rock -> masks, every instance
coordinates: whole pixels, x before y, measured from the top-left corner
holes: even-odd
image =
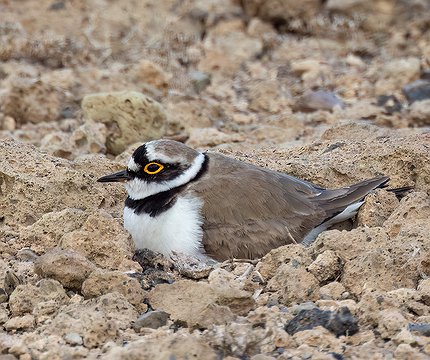
[[[407,326],[408,322],[406,318],[402,314],[399,310],[395,309],[387,309],[379,312],[378,330],[380,334],[383,339],[390,339],[394,337],[401,329]]]
[[[239,142],[244,140],[243,136],[236,134],[228,134],[220,131],[214,128],[195,128],[190,131],[190,135],[186,145],[196,148],[200,148],[213,147],[221,144],[235,142]]]
[[[18,78],[4,97],[0,104],[0,108],[4,114],[14,119],[19,126],[29,122],[34,123],[38,123],[46,121],[54,121],[58,119],[60,115],[60,109],[62,98],[61,94],[55,87],[48,83],[44,82],[39,79]]]
[[[106,153],[106,142],[107,132],[106,125],[102,123],[97,123],[90,120],[87,120],[84,124],[78,127],[72,134],[70,138],[70,141],[73,146],[74,152],[85,154],[90,153]]]
[[[203,44],[205,53],[198,65],[198,70],[207,73],[214,75],[231,76],[237,71],[244,62],[257,56],[263,50],[263,45],[260,39],[249,36],[245,33],[245,29],[241,20],[232,20],[218,23],[215,27],[211,28],[206,34]]]
[[[311,112],[321,110],[333,111],[335,107],[343,108],[343,102],[333,93],[322,90],[317,90],[319,91],[314,91],[300,97],[296,101],[293,107],[294,110],[297,111]]]
[[[4,326],[7,331],[16,330],[27,330],[33,328],[35,324],[35,320],[33,315],[28,314],[20,317],[14,317],[8,320],[4,325]]]
[[[428,358],[428,354],[423,354],[420,350],[413,348],[411,345],[407,344],[399,344],[394,353],[395,359],[397,359],[424,360]]]
[[[77,333],[73,332],[69,332],[71,333],[67,333],[64,337],[64,339],[68,344],[73,345],[81,345],[83,344],[83,340],[81,336]]]
[[[68,249],[81,253],[88,259],[100,267],[108,269],[118,269],[126,271],[131,270],[129,266],[133,251],[133,246],[129,235],[119,221],[103,210],[100,210],[90,214],[80,229],[65,234],[61,239],[61,248]]]
[[[211,81],[211,75],[207,73],[200,71],[191,71],[189,75],[195,91],[199,93],[203,91],[210,85]]]
[[[175,268],[182,276],[192,279],[197,280],[207,278],[213,269],[213,268],[216,263],[215,261],[203,261],[199,259],[188,256],[181,253],[176,253],[172,255],[172,261]]]
[[[420,101],[430,99],[430,81],[420,79],[406,85],[402,88],[402,91],[409,103],[411,104],[417,101]]]
[[[153,62],[143,58],[135,68],[135,75],[137,80],[148,84],[158,89],[164,89],[168,88],[170,80],[173,78],[172,74],[166,72],[157,64]]]
[[[385,112],[390,115],[396,112],[398,112],[402,110],[402,105],[400,101],[393,95],[381,95],[379,96],[378,96],[376,105],[380,107],[384,107]]]
[[[278,26],[287,24],[286,25],[288,29],[288,22],[293,22],[293,20],[298,19],[305,21],[314,18],[321,9],[321,5],[320,1],[314,0],[307,0],[299,4],[291,0],[278,1],[274,0],[253,0],[242,3],[247,15],[253,17],[258,17],[266,21],[272,22],[273,24]]]
[[[418,334],[423,336],[430,337],[430,324],[426,323],[410,323],[408,326],[408,328],[410,332],[414,332]]]
[[[81,227],[87,217],[84,211],[72,208],[68,208],[61,211],[55,212],[49,212],[42,215],[41,218],[31,225],[20,229],[20,237],[24,243],[28,244],[32,247],[28,249],[37,252],[35,253],[48,251],[58,245],[61,237],[65,234],[73,231]],[[61,223],[61,228],[57,225]]]
[[[332,299],[333,300],[337,300],[341,299],[346,290],[342,283],[335,281],[334,281],[325,285],[320,288],[320,298],[324,300]]]
[[[68,298],[62,286],[58,281],[51,279],[42,279],[35,286],[30,284],[18,285],[17,287],[10,296],[9,300],[9,304],[12,315],[15,316],[23,315],[27,313],[31,313],[36,305],[41,302],[51,300],[55,301],[58,307],[68,302]]]
[[[10,314],[9,310],[6,308],[6,304],[0,304],[0,325],[4,324],[9,318],[9,314]]]
[[[342,269],[342,261],[334,251],[328,250],[318,255],[315,261],[309,265],[307,269],[321,282],[325,282],[329,280],[333,280],[337,278],[340,274]]]
[[[82,210],[109,207],[111,211],[115,212],[115,192],[118,196],[118,212],[122,211],[123,199],[119,200],[123,193],[123,189],[95,185],[95,179],[107,171],[113,171],[118,168],[109,161],[100,157],[80,160],[73,163],[44,154],[35,147],[27,145],[15,140],[8,139],[0,142],[0,152],[5,160],[0,163],[0,172],[3,179],[2,192],[3,196],[0,206],[0,212],[4,218],[3,225],[15,226],[18,224],[31,226],[45,214],[51,213],[46,221],[37,228],[33,228],[27,233],[28,237],[18,239],[13,245],[17,247],[16,251],[24,247],[29,247],[38,252],[45,252],[56,245],[56,240],[65,232],[74,227],[80,228],[79,221],[75,222],[67,217],[77,212],[76,217],[82,216]],[[67,230],[63,230],[54,220],[56,212],[61,212],[57,217],[67,219],[64,224]],[[16,201],[21,195],[19,194],[32,194],[31,197]],[[49,222],[48,234],[42,234]],[[51,238],[52,242],[44,243],[44,238]],[[38,247],[32,247],[36,243]]]
[[[80,254],[72,251],[63,250],[58,248],[54,248],[38,258],[35,262],[35,272],[43,278],[52,278],[58,281],[66,288],[77,290],[81,289],[83,283],[96,268],[97,267],[86,258]]]
[[[291,263],[293,266],[297,267],[300,265],[307,266],[312,263],[312,259],[308,251],[301,245],[292,244],[277,248],[272,250],[262,258],[260,262],[256,265],[256,270],[259,271],[262,276],[266,281],[272,278],[278,271],[279,267],[283,264],[287,264]]]
[[[7,295],[11,295],[18,285],[22,284],[22,279],[13,272],[9,270],[7,270],[5,275],[4,282],[5,291]]]
[[[166,115],[162,106],[157,102],[144,94],[132,91],[122,91],[124,92],[102,93],[92,94],[84,97],[82,101],[82,108],[86,118],[98,122],[104,123],[107,127],[107,150],[114,155],[120,154],[130,145],[137,142],[144,142],[155,139],[161,138],[164,134],[166,123]]]
[[[428,306],[430,306],[430,279],[424,279],[419,282],[417,289],[422,302]]]
[[[134,306],[141,311],[146,311],[146,306],[143,301],[147,293],[142,289],[138,280],[129,276],[121,271],[107,271],[97,270],[92,272],[82,285],[82,294],[87,298],[98,297],[108,293],[117,292],[121,294]]]
[[[322,311],[317,308],[309,310],[303,310],[285,325],[285,330],[290,334],[294,334],[301,331],[311,329],[318,326],[322,326],[337,336],[345,335],[347,336],[352,335],[358,332],[358,320],[353,316],[348,308],[344,307],[335,312],[331,311]]]
[[[8,302],[6,301],[9,299],[9,295],[6,291],[5,289],[0,288],[0,303]]]
[[[305,265],[300,263],[293,262],[286,264],[282,264],[275,275],[268,281],[266,290],[271,291],[278,291],[280,297],[283,304],[288,305],[295,302],[297,303],[315,300],[318,298],[318,293],[319,283],[315,276],[307,271]]]
[[[288,101],[287,97],[288,95],[285,89],[282,88],[277,80],[263,80],[259,79],[250,83],[247,88],[248,88],[248,94],[249,104],[248,108],[253,111],[266,111],[273,114],[279,113],[284,110],[288,108]]]
[[[156,329],[166,325],[170,315],[163,311],[154,310],[156,311],[150,311],[142,315],[134,322],[132,326],[135,331],[139,332],[141,328],[149,328]]]
[[[357,217],[357,224],[363,226],[374,227],[383,226],[384,222],[388,219],[392,212],[396,209],[399,204],[399,201],[396,196],[393,192],[389,192],[383,189],[377,189],[365,197],[365,202],[360,208]]]
[[[52,321],[39,327],[42,335],[47,336],[55,335],[63,337],[71,333],[75,333],[82,337],[84,346],[88,348],[93,348],[98,347],[110,340],[116,340],[119,331],[128,328],[132,322],[137,317],[137,313],[133,306],[126,300],[124,296],[118,293],[110,293],[94,299],[85,300],[84,302],[65,306],[64,309],[53,317]]]
[[[429,94],[429,99],[414,102],[410,107],[409,116],[410,123],[415,126],[426,126],[430,125],[430,96]]]
[[[217,356],[216,352],[198,336],[188,336],[183,333],[178,333],[174,334],[168,334],[162,338],[152,337],[144,337],[139,340],[131,342],[124,346],[115,346],[103,357],[107,360],[153,360],[176,359],[199,359],[216,360]]]
[[[170,285],[164,284],[157,285],[149,294],[149,299],[151,306],[155,309],[165,311],[171,315],[172,320],[179,320],[187,323],[188,327],[207,327],[213,324],[224,324],[229,322],[233,317],[233,313],[240,315],[245,314],[254,307],[254,301],[250,293],[245,291],[227,287],[221,288],[200,282],[198,283],[187,280],[181,280]]]

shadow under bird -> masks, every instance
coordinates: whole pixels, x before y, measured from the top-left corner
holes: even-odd
[[[311,244],[320,233],[334,224],[352,217],[356,214],[366,195],[385,184],[390,179],[384,176],[376,177],[339,189],[326,189],[286,174],[262,168],[233,159],[218,153],[199,152],[179,142],[168,140],[156,140],[144,144],[136,149],[129,161],[127,169],[98,179],[99,182],[124,182],[128,194],[124,210],[124,226],[131,234],[138,250],[145,248],[170,256],[174,251],[202,259],[210,258],[220,261],[235,258],[252,259],[261,257],[273,249],[286,244],[294,243]]]

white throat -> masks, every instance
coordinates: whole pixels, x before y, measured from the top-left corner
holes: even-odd
[[[205,160],[204,154],[200,153],[194,160],[191,166],[180,175],[174,179],[155,183],[156,182],[146,182],[143,180],[136,178],[125,183],[125,187],[131,199],[136,200],[143,199],[149,196],[162,192],[167,191],[185,184],[192,180],[198,174],[202,167]],[[129,163],[129,168],[132,168],[136,166],[132,157]]]

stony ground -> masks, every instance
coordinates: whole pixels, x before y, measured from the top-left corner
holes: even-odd
[[[296,1],[292,0],[134,1],[0,0],[0,359],[255,359],[430,359],[430,41],[429,2],[425,0]],[[132,241],[122,226],[121,214],[125,191],[118,186],[95,183],[97,177],[121,168],[134,148],[145,140],[163,137],[180,140],[196,148],[222,152],[245,161],[289,173],[324,186],[335,187],[380,174],[391,176],[390,187],[414,186],[402,197],[381,189],[369,196],[354,223],[322,233],[311,248],[291,245],[276,249],[256,263],[223,263],[210,268],[188,263],[179,256],[171,261],[151,252],[134,253]]]

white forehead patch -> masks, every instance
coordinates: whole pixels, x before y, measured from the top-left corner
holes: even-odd
[[[128,163],[128,169],[133,170],[131,171],[138,172],[140,170],[141,166],[136,163],[133,158],[134,157],[131,157]]]

